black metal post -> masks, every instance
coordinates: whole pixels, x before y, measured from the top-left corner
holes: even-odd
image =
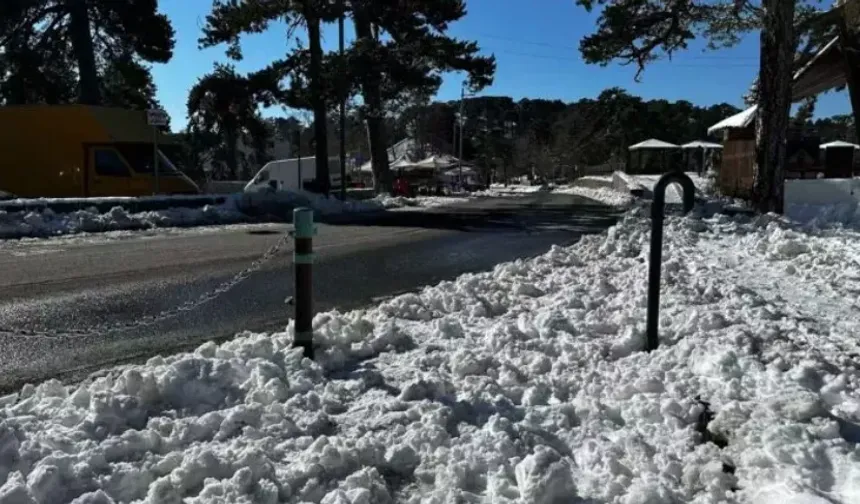
[[[312,238],[314,233],[313,210],[308,208],[295,208],[293,219],[295,230],[294,267],[295,275],[294,302],[295,306],[294,347],[302,347],[304,351],[304,357],[314,359],[312,322],[313,318],[313,306],[312,273],[313,255]]]
[[[683,210],[685,214],[693,208],[695,187],[692,181],[684,172],[675,171],[664,174],[658,181],[653,190],[654,195],[651,208],[652,226],[650,250],[649,278],[646,332],[647,330],[646,350],[650,352],[658,347],[660,287],[663,235],[665,196],[665,192],[668,185],[674,182],[681,185],[683,192]]]

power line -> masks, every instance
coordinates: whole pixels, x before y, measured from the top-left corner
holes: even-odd
[[[669,59],[665,60],[658,60],[667,62],[671,65],[677,67],[713,68],[757,68],[759,64],[749,63],[681,63]],[[524,53],[520,52],[503,50],[504,51],[491,51],[494,53],[515,56],[558,61],[581,62],[582,60],[578,58],[552,55]]]
[[[578,47],[541,41],[528,40],[503,36],[481,33],[474,33],[478,38],[485,38],[514,43],[542,47],[564,49],[574,51],[579,51]],[[688,55],[686,57],[698,59],[733,60],[743,59],[748,60],[758,60],[757,56],[732,56],[724,55],[698,54]]]

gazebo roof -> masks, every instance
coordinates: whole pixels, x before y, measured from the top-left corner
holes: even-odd
[[[673,144],[657,139],[649,139],[631,146],[628,149],[632,151],[634,150],[647,149],[676,149],[680,146]]]
[[[724,147],[720,144],[711,142],[703,141],[695,141],[687,143],[681,146],[682,149],[721,149]]]
[[[855,144],[838,140],[834,141],[820,145],[819,147],[820,149],[837,148],[847,148],[852,147],[855,149],[860,149],[860,145]]]

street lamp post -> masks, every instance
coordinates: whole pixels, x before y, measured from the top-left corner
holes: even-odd
[[[464,108],[465,98],[470,97],[474,97],[475,93],[466,93],[466,83],[464,80],[461,84],[461,97],[457,117],[460,129],[460,131],[458,161],[459,179],[459,183],[462,189],[462,182],[463,178],[462,169],[463,147],[463,137],[465,121]]]
[[[458,121],[460,126],[460,131],[458,155],[458,169],[459,173],[458,178],[458,184],[462,190],[462,167],[463,145],[464,110],[465,88],[465,82],[461,86],[461,97],[458,117]]]
[[[504,122],[505,130],[505,136],[508,141],[512,144],[513,143],[514,135],[515,128],[517,124],[515,121],[509,119]],[[504,186],[507,187],[508,185],[508,179],[507,170],[508,164],[507,160],[503,163],[504,169],[503,175],[504,177]]]
[[[339,157],[341,185],[341,200],[346,202],[346,152],[345,148],[346,130],[346,101],[345,96],[341,95],[339,106],[339,121],[340,125],[339,138]],[[344,29],[344,14],[343,10],[344,6],[343,0],[339,0],[339,5],[341,9],[340,15],[338,20],[339,42],[339,53],[342,62],[344,54],[344,44],[345,40]]]

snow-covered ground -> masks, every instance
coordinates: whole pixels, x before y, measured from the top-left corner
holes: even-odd
[[[466,196],[421,196],[411,197],[397,196],[381,195],[369,200],[376,203],[387,209],[420,210],[427,208],[434,208],[468,202],[470,198]]]
[[[634,198],[631,194],[618,191],[608,188],[594,188],[572,185],[574,186],[567,186],[554,188],[552,192],[563,194],[571,194],[591,199],[609,206],[620,207],[624,207],[632,204]]]
[[[251,222],[251,217],[241,210],[257,206],[274,205],[283,208],[305,206],[312,208],[323,215],[357,212],[380,211],[383,206],[373,201],[345,201],[312,193],[283,191],[273,194],[234,194],[222,205],[207,205],[200,208],[180,208],[132,213],[119,206],[103,213],[94,208],[65,213],[54,212],[50,209],[14,212],[0,211],[0,238],[42,238],[84,233],[99,233],[121,231],[135,231],[162,228],[225,225]],[[132,198],[99,198],[98,202],[127,202]],[[27,200],[49,203],[53,200]],[[145,199],[170,199],[167,197],[154,197]]]
[[[547,189],[546,186],[538,185],[528,185],[510,184],[506,186],[503,184],[492,184],[489,188],[481,191],[477,191],[471,194],[478,196],[493,197],[510,196],[515,196],[534,193]]]
[[[217,234],[226,232],[267,233],[287,232],[289,227],[282,223],[252,223],[250,224],[236,224],[201,226],[187,228],[154,228],[139,230],[129,230],[111,231],[100,233],[82,233],[57,236],[51,239],[35,238],[24,238],[0,241],[0,255],[22,256],[58,254],[75,246],[82,245],[103,244],[112,242],[133,240],[138,241],[146,241],[163,237],[180,235],[184,236],[195,235]]]
[[[713,188],[714,184],[713,179],[707,176],[703,176],[693,172],[687,172],[695,187],[698,192],[705,195],[709,195],[713,193]],[[632,175],[633,180],[641,184],[652,191],[658,180],[662,177],[662,173],[657,175]],[[676,184],[672,184],[667,188],[666,195],[666,203],[681,203],[683,199],[680,187]]]
[[[14,212],[7,212],[0,210],[0,238],[48,237],[81,233],[92,233],[123,230],[137,230],[161,227],[180,227],[236,223],[248,221],[248,217],[236,209],[234,204],[208,205],[201,208],[173,208],[162,210],[132,213],[118,206],[103,214],[94,208],[66,213],[57,213],[50,209]]]
[[[643,353],[649,223],[639,206],[606,233],[532,259],[499,265],[492,272],[468,275],[358,311],[321,313],[314,322],[319,357],[312,363],[291,347],[292,329],[276,334],[245,334],[221,345],[208,343],[189,354],[155,358],[67,388],[52,380],[0,400],[0,503],[46,502],[249,503],[523,503],[860,503],[860,367],[856,337],[859,328],[860,234],[843,229],[804,230],[776,217],[669,218],[666,223],[660,349]]]

